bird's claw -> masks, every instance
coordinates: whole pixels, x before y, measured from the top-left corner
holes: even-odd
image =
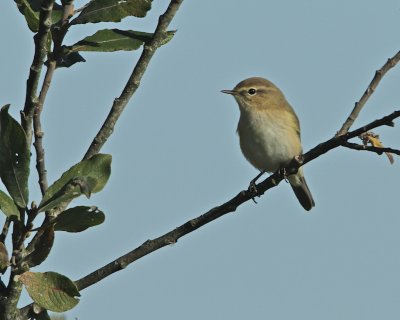
[[[255,178],[251,180],[248,188],[248,192],[249,192],[253,201],[253,202],[257,204],[257,203],[255,199],[256,196],[260,196],[257,194],[258,192],[256,185],[256,181],[265,173],[265,171],[261,171]]]
[[[254,178],[250,183],[248,189],[248,191],[251,196],[251,198],[255,204],[257,204],[257,200],[256,202],[255,198],[257,195],[257,189],[256,184],[254,180]]]
[[[283,177],[285,181],[286,182],[288,183],[289,182],[288,177],[288,175],[286,170],[284,167],[280,169],[280,173]]]

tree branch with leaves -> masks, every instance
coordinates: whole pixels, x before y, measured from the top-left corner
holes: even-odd
[[[29,270],[42,263],[51,251],[56,231],[79,232],[103,222],[105,214],[95,206],[87,207],[82,206],[67,208],[72,199],[84,194],[88,197],[103,188],[110,175],[111,155],[99,154],[101,148],[111,134],[117,120],[140,84],[140,80],[157,49],[168,42],[174,35],[174,31],[167,31],[168,26],[178,10],[182,0],[172,0],[166,11],[161,17],[154,33],[141,32],[132,30],[104,29],[69,46],[63,43],[69,29],[82,24],[104,22],[118,22],[129,16],[143,18],[151,8],[151,1],[145,0],[135,1],[95,0],[91,1],[81,9],[74,11],[73,0],[62,0],[61,5],[52,0],[31,0],[25,1],[15,0],[18,8],[25,18],[29,28],[34,34],[35,52],[27,83],[25,105],[21,115],[21,126],[8,114],[9,105],[2,107],[0,115],[0,173],[1,179],[8,192],[0,191],[0,207],[7,217],[2,231],[0,252],[1,269],[4,273],[10,267],[11,274],[7,285],[2,282],[0,298],[0,318],[13,320],[30,318],[43,319],[47,317],[47,310],[58,312],[66,311],[77,304],[79,293],[75,283],[66,277],[55,272],[40,273]],[[58,68],[71,67],[76,63],[86,61],[79,53],[85,51],[106,52],[136,50],[143,46],[143,51],[120,97],[116,99],[104,124],[81,162],[69,169],[58,180],[48,187],[41,117],[54,74]],[[34,202],[29,206],[28,180],[29,176],[30,152],[32,141],[36,152],[36,167],[39,178],[39,185],[43,198],[38,205]],[[23,284],[35,303],[32,307],[20,310],[17,307]],[[5,242],[11,226],[13,245],[11,258],[9,258]],[[39,227],[35,227],[35,218],[44,211],[45,219]],[[47,68],[39,93],[40,77],[43,66]]]
[[[379,70],[337,134],[296,158],[286,167],[273,174],[252,188],[240,191],[236,196],[154,239],[148,240],[138,247],[75,281],[54,271],[36,272],[31,270],[46,260],[52,249],[57,231],[80,232],[104,222],[105,213],[95,205],[70,207],[72,200],[83,195],[89,198],[92,193],[101,192],[111,175],[111,155],[99,153],[113,132],[119,118],[139,87],[142,78],[151,60],[158,48],[168,43],[176,33],[167,29],[184,0],[171,0],[165,12],[160,17],[153,34],[134,30],[102,29],[69,46],[64,43],[68,31],[75,26],[88,23],[117,22],[128,16],[143,18],[151,8],[151,0],[92,0],[83,7],[75,10],[73,0],[62,0],[60,5],[53,0],[15,0],[19,10],[25,17],[28,27],[34,34],[34,55],[27,82],[26,95],[20,123],[9,115],[9,104],[0,110],[0,178],[6,190],[0,190],[0,209],[5,215],[3,228],[0,237],[0,270],[3,274],[10,269],[9,279],[0,281],[0,318],[8,320],[37,319],[49,319],[47,311],[64,312],[74,307],[79,301],[80,291],[95,284],[141,258],[172,243],[176,243],[180,238],[217,219],[228,213],[233,212],[242,204],[274,188],[291,173],[295,173],[303,165],[338,147],[344,147],[387,155],[392,163],[394,154],[399,155],[400,149],[384,147],[377,135],[369,130],[384,126],[394,126],[394,120],[400,117],[400,110],[353,130],[349,130],[365,104],[387,72],[400,61],[400,51],[395,55]],[[43,145],[44,134],[40,115],[45,111],[47,93],[51,90],[53,76],[59,68],[69,68],[85,60],[81,53],[87,51],[101,52],[128,51],[136,50],[142,47],[142,52],[120,95],[114,99],[107,117],[80,162],[64,172],[59,179],[49,185],[47,178],[45,151]],[[30,203],[28,185],[32,145],[35,151],[36,168],[39,178],[38,185],[43,198],[39,201]],[[32,299],[31,304],[21,308],[17,307],[24,286]],[[11,232],[12,248],[7,249],[5,242]],[[360,137],[362,145],[349,140]],[[45,216],[42,223],[36,222],[39,215]],[[40,83],[43,66],[47,71]]]

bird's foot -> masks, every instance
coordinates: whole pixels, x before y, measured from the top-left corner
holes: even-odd
[[[289,182],[288,178],[288,174],[285,168],[284,167],[280,169],[279,172],[283,177],[285,181],[286,182],[288,183]]]
[[[256,182],[265,172],[265,170],[264,170],[260,172],[255,178],[251,180],[248,189],[248,191],[252,197],[252,199],[257,205],[255,198],[257,195],[258,191],[256,186]]]

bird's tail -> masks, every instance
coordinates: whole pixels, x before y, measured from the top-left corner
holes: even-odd
[[[309,189],[303,174],[302,170],[301,169],[303,168],[300,168],[297,174],[289,176],[288,178],[292,188],[297,198],[304,209],[308,211],[312,209],[315,205],[312,195]]]

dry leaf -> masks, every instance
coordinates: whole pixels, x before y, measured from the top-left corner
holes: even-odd
[[[384,148],[384,146],[380,140],[379,137],[379,135],[375,134],[372,132],[367,132],[363,134],[359,137],[362,139],[364,145],[370,144],[374,147],[379,148]],[[394,162],[394,158],[392,154],[388,152],[385,152],[385,153],[388,158],[390,163],[393,164]]]

